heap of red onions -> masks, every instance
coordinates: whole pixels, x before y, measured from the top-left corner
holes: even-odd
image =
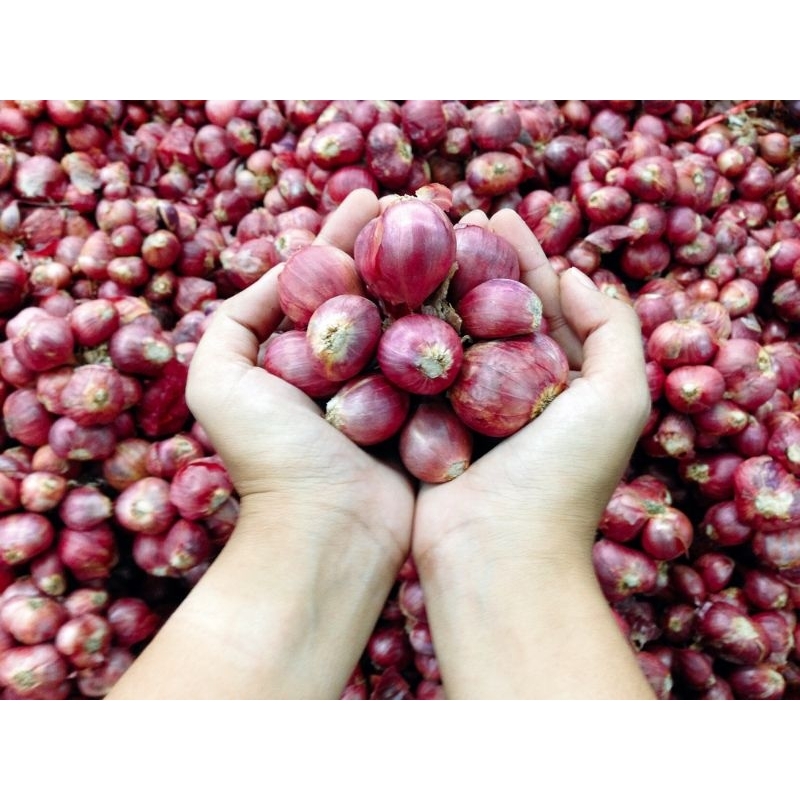
[[[797,609],[800,598],[800,182],[798,101],[538,101],[2,100],[0,109],[0,698],[102,698],[214,559],[235,525],[239,505],[227,472],[184,402],[185,381],[194,348],[217,304],[285,261],[282,301],[288,322],[265,346],[262,365],[314,398],[343,435],[380,452],[395,446],[419,481],[456,480],[477,453],[528,423],[566,383],[565,362],[543,324],[540,300],[521,282],[516,254],[503,239],[457,222],[470,210],[516,209],[536,234],[555,271],[578,267],[602,290],[634,306],[642,325],[653,410],[629,466],[599,523],[594,554],[597,576],[613,613],[659,697],[697,699],[800,698]],[[436,700],[444,691],[414,565],[407,562],[342,697]],[[384,212],[364,229],[352,256],[330,247],[308,247],[331,211],[358,186],[384,197]],[[500,373],[508,367],[525,376],[525,397],[513,404]]]
[[[474,435],[495,440],[511,435],[540,414],[550,401],[567,386],[568,362],[559,345],[542,331],[542,305],[537,295],[515,277],[496,278],[492,266],[476,267],[468,254],[471,289],[456,301],[449,293],[450,279],[459,274],[459,238],[468,235],[471,252],[502,251],[505,245],[497,234],[478,226],[456,229],[447,214],[449,191],[438,186],[436,202],[410,195],[393,195],[378,217],[369,222],[356,238],[354,258],[329,246],[302,249],[288,258],[278,280],[280,303],[293,326],[273,336],[264,349],[263,367],[299,387],[324,405],[326,419],[356,443],[367,447],[396,441],[397,451],[408,472],[420,480],[437,483],[453,479],[466,469],[472,458]],[[295,380],[290,367],[295,351],[282,347],[282,338],[304,330],[309,368],[328,388],[308,384],[304,374]],[[520,275],[515,253],[506,247],[512,275]]]

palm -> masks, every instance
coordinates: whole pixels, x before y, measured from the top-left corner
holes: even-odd
[[[426,486],[420,491],[414,521],[414,556],[423,559],[428,550],[441,542],[442,532],[450,530],[461,536],[482,535],[475,522],[487,530],[495,518],[529,519],[530,535],[525,545],[540,552],[552,543],[553,531],[547,520],[566,513],[577,515],[589,535],[619,477],[619,464],[626,461],[632,442],[605,435],[604,412],[589,382],[578,378],[535,420],[511,437],[501,442],[471,465],[462,476],[446,484]],[[468,518],[472,521],[468,528],[462,522]]]
[[[409,548],[409,534],[414,498],[409,481],[398,472],[369,454],[324,420],[319,407],[299,390],[259,368],[249,368],[217,398],[220,410],[235,408],[235,413],[211,418],[225,420],[216,426],[212,423],[208,431],[241,496],[270,493],[289,496],[301,492],[313,503],[361,519],[374,535],[384,537],[382,544],[396,547],[404,558]],[[384,520],[386,524],[377,529],[372,520]],[[259,464],[257,472],[251,467]]]

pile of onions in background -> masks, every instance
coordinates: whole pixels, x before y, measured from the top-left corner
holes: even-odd
[[[329,213],[356,187],[441,204],[452,227],[470,209],[515,208],[537,236],[556,271],[577,266],[603,290],[633,305],[642,322],[654,408],[629,467],[600,522],[594,552],[596,572],[611,607],[654,688],[662,698],[794,698],[800,696],[800,643],[796,635],[800,580],[800,177],[797,160],[800,105],[797,101],[0,101],[0,402],[0,685],[3,699],[102,697],[211,563],[234,527],[239,505],[226,471],[184,402],[185,379],[194,348],[217,304],[279,264],[301,257]],[[347,698],[433,699],[444,695],[415,566],[407,562],[343,696]],[[380,317],[402,321],[420,300],[381,296]],[[444,299],[463,317],[454,273]],[[353,261],[373,266],[381,259],[366,244]],[[363,286],[382,286],[373,273],[359,274]]]

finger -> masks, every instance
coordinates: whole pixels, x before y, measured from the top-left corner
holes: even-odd
[[[485,212],[477,209],[465,213],[454,226],[456,229],[471,225],[475,225],[484,228],[488,228],[489,224],[489,220]]]
[[[547,321],[549,333],[565,350],[571,365],[576,366],[580,364],[581,354],[580,342],[571,329],[562,312],[559,280],[540,244],[528,226],[518,214],[510,209],[502,209],[491,217],[491,228],[510,243],[517,253],[520,264],[520,279],[539,296],[542,302],[544,315]]]
[[[235,386],[241,377],[257,363],[259,346],[283,319],[278,297],[277,278],[284,265],[277,265],[253,284],[225,301],[216,309],[206,330],[200,339],[190,364],[187,382],[187,401],[193,410],[209,403],[217,404],[224,395],[223,388]]]
[[[581,376],[613,402],[615,407],[624,406],[624,413],[641,416],[643,425],[650,406],[650,395],[647,383],[640,322],[636,313],[631,306],[598,290],[590,278],[575,268],[570,268],[560,275],[562,309],[565,318],[577,337],[582,341],[583,357]]]
[[[330,245],[346,252],[352,253],[356,237],[363,227],[380,212],[380,204],[375,194],[367,189],[362,188],[352,191],[334,211],[330,214],[314,242],[315,245]]]

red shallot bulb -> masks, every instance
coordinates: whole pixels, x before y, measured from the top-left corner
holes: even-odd
[[[20,696],[31,697],[42,689],[61,685],[68,677],[70,667],[52,643],[42,643],[34,645],[15,647],[0,653],[0,685],[11,688]]]
[[[445,402],[433,401],[420,404],[412,413],[401,432],[398,444],[400,458],[406,469],[417,479],[430,483],[442,483],[453,479],[464,472],[471,462],[473,438],[471,432]]]
[[[321,303],[309,319],[306,332],[309,347],[319,373],[330,381],[344,381],[357,375],[366,367],[374,355],[381,332],[382,321],[379,309],[371,300],[360,295],[338,295]]]
[[[48,517],[34,512],[21,512],[23,513],[10,514],[0,518],[0,562],[10,566],[25,563],[49,549],[55,538],[55,531]]]
[[[542,304],[538,295],[525,284],[519,281],[505,278],[488,279],[470,289],[460,300],[455,308],[461,319],[461,332],[476,339],[486,339],[503,338],[533,333],[540,328],[542,320]]]
[[[314,311],[326,300],[337,295],[364,295],[363,287],[352,257],[336,247],[325,245],[315,245],[301,248],[290,256],[278,277],[279,302],[285,315],[300,327],[305,327]]]
[[[109,623],[105,617],[91,613],[86,613],[72,618],[65,622],[58,631],[54,642],[57,650],[79,670],[101,666],[105,662],[111,647],[113,632]]]
[[[449,390],[448,397],[456,413],[473,431],[492,437],[505,437],[515,432],[540,414],[552,400],[566,388],[570,367],[562,348],[546,334],[535,333],[530,336],[476,343],[465,350],[461,371]]]
[[[480,283],[495,278],[505,278],[517,281],[521,275],[517,253],[508,242],[497,234],[480,226],[463,224],[455,227],[457,269],[450,279],[448,297],[453,304],[457,304],[464,294]]]
[[[449,275],[456,258],[456,242],[452,224],[446,214],[435,204],[410,196],[398,196],[379,216],[368,223],[358,235],[355,245],[355,262],[358,272],[370,293],[385,303],[407,310],[417,310]]]
[[[210,456],[189,462],[179,468],[169,483],[169,500],[185,520],[196,520],[214,513],[222,505],[226,502],[233,492],[233,485],[227,470],[219,459],[214,456]]]
[[[311,398],[330,398],[341,386],[341,382],[329,380],[320,374],[317,368],[317,360],[313,358],[305,330],[289,330],[273,335],[267,342],[261,357],[261,364],[266,371],[280,378],[303,391]]]
[[[383,333],[378,343],[376,357],[381,370],[385,377],[398,387],[408,392],[423,395],[437,394],[448,388],[455,379],[462,364],[463,349],[459,335],[451,325],[440,318],[424,314],[409,314],[394,321]]]
[[[358,376],[345,383],[342,387],[326,404],[325,419],[358,445],[366,446],[380,443],[395,435],[401,428],[408,414],[410,403],[409,394],[392,384],[382,374],[373,373],[365,375]]]

